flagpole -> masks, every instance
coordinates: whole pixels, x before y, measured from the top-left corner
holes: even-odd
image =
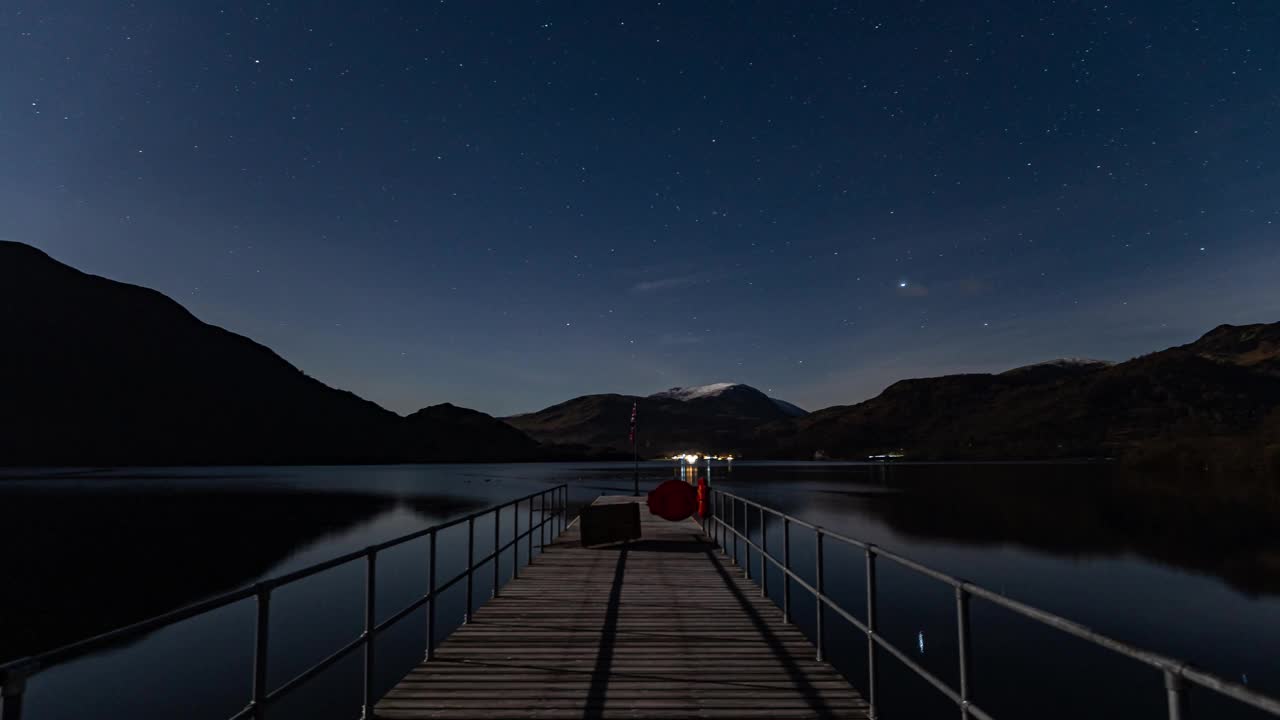
[[[637,417],[638,401],[633,405],[632,424],[633,466],[633,496],[639,497],[638,470],[638,446],[637,423]]]

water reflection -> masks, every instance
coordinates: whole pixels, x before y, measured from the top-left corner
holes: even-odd
[[[7,658],[31,654],[133,622],[246,583],[285,559],[297,548],[391,508],[395,500],[371,495],[317,496],[271,491],[246,497],[244,493],[207,490],[161,494],[89,493],[57,490],[30,494],[6,493],[0,505],[0,541],[6,549],[6,585],[29,589],[24,593],[5,592],[0,611],[0,656]]]
[[[725,482],[759,499],[771,498],[798,512],[861,519],[912,540],[995,549],[1021,547],[1052,555],[1078,559],[1135,554],[1166,565],[1217,576],[1249,594],[1280,594],[1280,493],[1268,492],[1266,482],[1257,481],[1257,492],[1232,492],[1195,478],[1171,480],[1104,465],[1069,464],[905,465],[815,466],[790,469],[794,482],[778,485],[776,466],[743,466]]]
[[[1096,466],[793,465],[736,463],[731,475],[716,465],[712,482],[827,527],[860,537],[1134,643],[1180,657],[1273,694],[1280,689],[1274,658],[1280,645],[1280,505],[1261,482],[1247,492],[1226,492],[1221,484],[1177,483]],[[0,593],[0,657],[27,654],[170,609],[208,595],[366,546],[467,511],[564,482],[571,482],[575,505],[604,492],[631,492],[631,464],[317,468],[150,469],[142,471],[60,471],[50,476],[0,480],[0,537],[7,560],[5,585],[31,591]],[[253,620],[251,603],[232,607],[43,675],[31,683],[30,718],[117,717],[225,717],[242,707],[248,693]],[[1159,677],[981,602],[973,605],[975,675],[979,699],[998,717],[1160,717]],[[361,625],[363,569],[357,563],[284,590],[274,602],[272,680],[277,684],[355,637]],[[955,681],[954,600],[949,589],[885,563],[880,569],[881,632],[939,676]],[[272,717],[350,718],[359,704],[359,659],[355,656],[329,670]],[[388,617],[425,588],[425,547],[411,542],[380,560],[379,618]],[[955,713],[931,688],[899,672],[881,657],[883,707],[901,718]],[[379,649],[380,686],[388,687],[421,657],[425,622],[415,613]],[[831,543],[825,564],[829,591],[860,616],[864,596],[862,555]],[[865,674],[865,638],[828,616],[828,654],[856,684]],[[440,578],[462,569],[466,537],[457,529],[442,540]],[[441,636],[462,620],[461,585],[441,600]],[[812,580],[812,541],[797,532],[791,547],[796,562]],[[1196,696],[1197,717],[1252,718]],[[812,629],[813,605],[794,587],[794,614],[799,625]],[[673,476],[672,466],[644,466],[642,490]],[[493,525],[477,524],[477,549],[487,551]],[[134,679],[142,675],[160,692],[140,696]],[[489,570],[478,573],[477,598],[488,597]],[[516,513],[507,510],[499,529],[509,540]],[[780,548],[780,525],[768,523],[770,547]],[[772,573],[769,589],[780,602],[781,574]],[[513,572],[509,555],[500,575]]]
[[[1137,645],[1183,659],[1230,679],[1246,673],[1253,688],[1280,695],[1280,674],[1273,660],[1280,646],[1279,512],[1269,493],[1236,493],[1133,474],[1103,466],[914,466],[798,467],[787,484],[769,479],[768,468],[742,467],[722,486],[818,524],[876,544]],[[1164,697],[1158,672],[983,602],[973,602],[974,669],[979,704],[998,718],[1162,717]],[[958,670],[954,599],[950,587],[887,562],[878,563],[879,631],[903,651],[915,651],[923,667],[956,686]],[[930,717],[955,711],[938,693],[881,652],[882,706],[887,716]],[[865,592],[862,551],[832,541],[825,550],[828,591],[856,616],[863,614]],[[854,629],[828,621],[828,656],[856,683],[866,676],[865,638]],[[1203,691],[1192,691],[1195,716],[1222,720],[1263,716]],[[812,582],[813,539],[804,532],[792,532],[791,550],[801,574]],[[812,634],[813,614],[805,597],[793,614]],[[765,520],[770,546],[780,547],[781,523]],[[780,602],[781,575],[771,575],[771,592]],[[760,537],[759,520],[753,516],[751,536]]]

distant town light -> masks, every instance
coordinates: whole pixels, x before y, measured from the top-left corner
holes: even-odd
[[[732,461],[736,458],[732,455],[706,455],[695,453],[672,455],[669,460],[691,464],[697,464],[701,459],[720,461]]]

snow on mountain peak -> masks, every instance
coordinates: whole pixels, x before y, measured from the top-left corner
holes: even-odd
[[[730,389],[739,386],[739,383],[727,383],[723,382],[705,385],[688,387],[675,387],[668,390],[650,395],[655,398],[667,398],[685,401],[700,398],[717,396]]]
[[[676,387],[652,395],[649,397],[687,401],[705,398],[716,397],[734,388],[743,388],[755,393],[760,392],[749,386],[737,383],[722,382],[698,386],[686,387]],[[791,403],[771,397],[767,397],[770,401],[787,415],[794,417],[808,415],[807,411]]]

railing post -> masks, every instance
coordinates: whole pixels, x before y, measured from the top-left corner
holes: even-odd
[[[527,550],[527,565],[532,563],[533,557],[533,500],[532,497],[528,499],[527,522],[528,527]]]
[[[724,550],[724,495],[712,490],[713,496],[717,500],[712,503],[712,508],[716,517],[716,544],[722,556],[727,554]]]
[[[0,680],[0,719],[5,720],[21,720],[23,715],[23,708],[27,677],[25,671],[19,670],[9,670]]]
[[[876,558],[874,546],[868,546],[865,551],[866,563],[866,609],[868,677],[868,696],[869,714],[872,720],[877,717],[877,708],[876,701],[878,680],[877,675],[876,646],[875,637],[877,633],[877,619]]]
[[[500,520],[502,507],[498,507],[494,512],[494,538],[493,565],[491,597],[498,597],[499,593],[500,571],[500,550],[501,546],[500,531]]]
[[[790,517],[783,516],[783,565],[785,569],[783,576],[783,618],[785,623],[791,624],[791,580],[790,576],[791,566],[791,558],[789,538]]]
[[[374,719],[374,707],[376,700],[374,685],[375,681],[376,631],[375,633],[376,621],[375,603],[376,595],[376,551],[371,549],[367,554],[364,632],[364,660],[363,719],[368,720]]]
[[[699,520],[704,536],[710,539],[709,528],[709,515],[703,514],[700,512],[702,508],[699,508]],[[709,495],[708,496],[708,500],[713,502]],[[708,488],[708,493],[710,492]]]
[[[428,592],[430,596],[427,606],[427,627],[425,660],[429,661],[434,658],[436,615],[437,600],[436,596],[437,538],[437,530],[432,530],[429,534],[429,559]]]
[[[257,604],[252,690],[253,716],[255,720],[264,720],[267,714],[268,674],[269,623],[270,615],[270,603],[271,589],[263,586],[256,594]],[[11,720],[6,713],[4,720]]]
[[[731,534],[729,530],[729,517],[726,505],[726,496],[722,494],[720,496],[719,520],[720,540],[721,552],[724,557],[729,558],[730,554],[729,546]]]
[[[464,624],[469,624],[472,618],[474,605],[473,598],[474,548],[475,531],[474,533],[475,515],[468,517],[467,562],[466,579]]]
[[[1167,668],[1163,671],[1167,696],[1169,720],[1182,720],[1185,700],[1183,689],[1183,684],[1181,676],[1171,669]]]
[[[547,544],[547,515],[546,508],[547,506],[545,493],[539,495],[539,521],[540,549],[543,553]]]
[[[742,511],[744,523],[742,532],[743,536],[744,563],[742,565],[744,572],[744,576],[747,580],[751,580],[751,553],[752,555],[750,540],[750,506],[744,501],[742,505]]]
[[[816,542],[815,556],[816,560],[816,632],[816,659],[821,662],[824,658],[824,616],[825,612],[824,591],[823,532],[821,528],[815,528]]]
[[[759,506],[759,513],[761,544],[760,570],[761,586],[761,596],[767,598],[768,596],[768,574],[769,568],[767,564],[768,559],[767,540],[767,530],[765,516],[765,512],[763,506]]]
[[[513,563],[513,580],[519,578],[519,542],[520,538],[519,523],[519,502],[518,500],[512,504],[513,510],[513,541],[512,545]]]
[[[962,720],[969,720],[972,716],[969,710],[972,695],[971,678],[971,652],[969,596],[962,586],[957,586],[955,591],[957,616],[960,693],[960,710]]]
[[[717,521],[717,500],[714,490],[709,490],[710,512],[708,530],[708,540],[714,545],[718,545],[717,540],[718,536]]]
[[[738,502],[736,498],[730,498],[730,505],[731,519],[730,523],[731,533],[733,537],[733,554],[732,561],[735,566],[739,564],[739,544],[737,518],[737,504]]]

